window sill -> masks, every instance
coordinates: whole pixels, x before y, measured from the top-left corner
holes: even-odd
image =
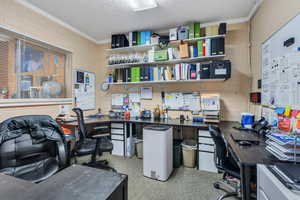
[[[0,108],[11,107],[23,107],[34,106],[53,105],[62,105],[71,104],[73,103],[73,99],[71,98],[59,98],[55,99],[0,99]]]

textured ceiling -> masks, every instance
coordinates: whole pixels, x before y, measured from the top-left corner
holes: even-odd
[[[128,0],[17,0],[27,3],[36,7],[48,14],[71,26],[73,28],[96,41],[100,42],[109,38],[112,33],[128,32],[133,30],[154,29],[159,29],[179,25],[193,21],[198,21],[206,23],[220,21],[235,20],[248,17],[252,9],[255,7],[257,0],[158,0],[159,7],[154,9],[141,12],[133,12],[130,7]]]

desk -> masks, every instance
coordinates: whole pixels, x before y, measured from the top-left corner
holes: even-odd
[[[245,146],[241,146],[232,139],[231,134],[236,135],[240,134],[246,131],[242,131],[232,128],[235,126],[237,127],[241,125],[236,122],[222,122],[218,125],[221,130],[228,145],[228,148],[234,158],[238,163],[240,167],[241,171],[241,179],[242,199],[246,200],[251,199],[250,194],[251,189],[250,186],[251,172],[256,171],[257,164],[273,164],[279,161],[278,159],[271,154],[265,149],[266,145],[265,140],[252,132],[248,133],[256,137],[260,141],[260,145]]]
[[[68,199],[77,200],[87,199],[92,200],[127,200],[128,196],[127,191],[127,183],[128,181],[127,176],[103,170],[77,165],[74,165],[56,174],[40,184],[34,184],[12,177],[4,175],[0,175],[0,200],[22,200],[27,199],[34,200],[38,200],[42,199],[47,200],[64,200]]]
[[[256,171],[256,164],[270,164],[278,162],[278,159],[265,150],[266,145],[264,139],[259,137],[252,133],[249,133],[257,137],[260,141],[260,145],[246,146],[241,146],[231,139],[231,134],[236,135],[241,134],[241,131],[233,128],[235,126],[240,126],[240,124],[236,122],[222,122],[218,125],[221,130],[228,145],[229,150],[232,154],[236,161],[238,162],[241,169],[241,184],[243,199],[246,200],[250,199],[250,186],[251,172]],[[188,121],[180,122],[180,119],[173,119],[156,121],[152,120],[132,119],[128,120],[118,119],[111,119],[107,117],[96,119],[86,119],[85,122],[87,125],[96,124],[116,122],[127,123],[133,123],[156,124],[160,124],[174,126],[189,127],[193,127],[199,130],[208,130],[208,124],[196,122]],[[78,126],[77,122],[73,122],[68,125],[74,126]]]

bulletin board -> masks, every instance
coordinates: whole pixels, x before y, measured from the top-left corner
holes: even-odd
[[[83,110],[91,110],[96,109],[96,102],[95,85],[96,77],[95,73],[88,72],[79,70],[74,70],[74,90],[75,102],[76,106],[82,109]]]
[[[300,15],[298,15],[290,21],[270,37],[267,41],[262,44],[262,105],[269,107],[279,107],[290,106],[294,109],[300,109],[300,33],[299,29],[300,19]]]
[[[165,93],[165,99],[164,97],[166,107],[171,110],[175,110],[194,111],[200,111],[201,109],[201,102],[200,93],[195,92],[193,93],[186,93],[178,92],[175,92],[171,93]]]

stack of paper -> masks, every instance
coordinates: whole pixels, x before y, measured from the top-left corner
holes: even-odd
[[[275,133],[268,135],[267,145],[266,149],[272,154],[276,157],[281,160],[288,161],[300,161],[300,137],[296,138],[297,137],[286,135],[285,133],[277,132],[279,133]]]
[[[204,110],[203,112],[204,122],[217,123],[221,122],[220,121],[220,111],[210,111]]]

